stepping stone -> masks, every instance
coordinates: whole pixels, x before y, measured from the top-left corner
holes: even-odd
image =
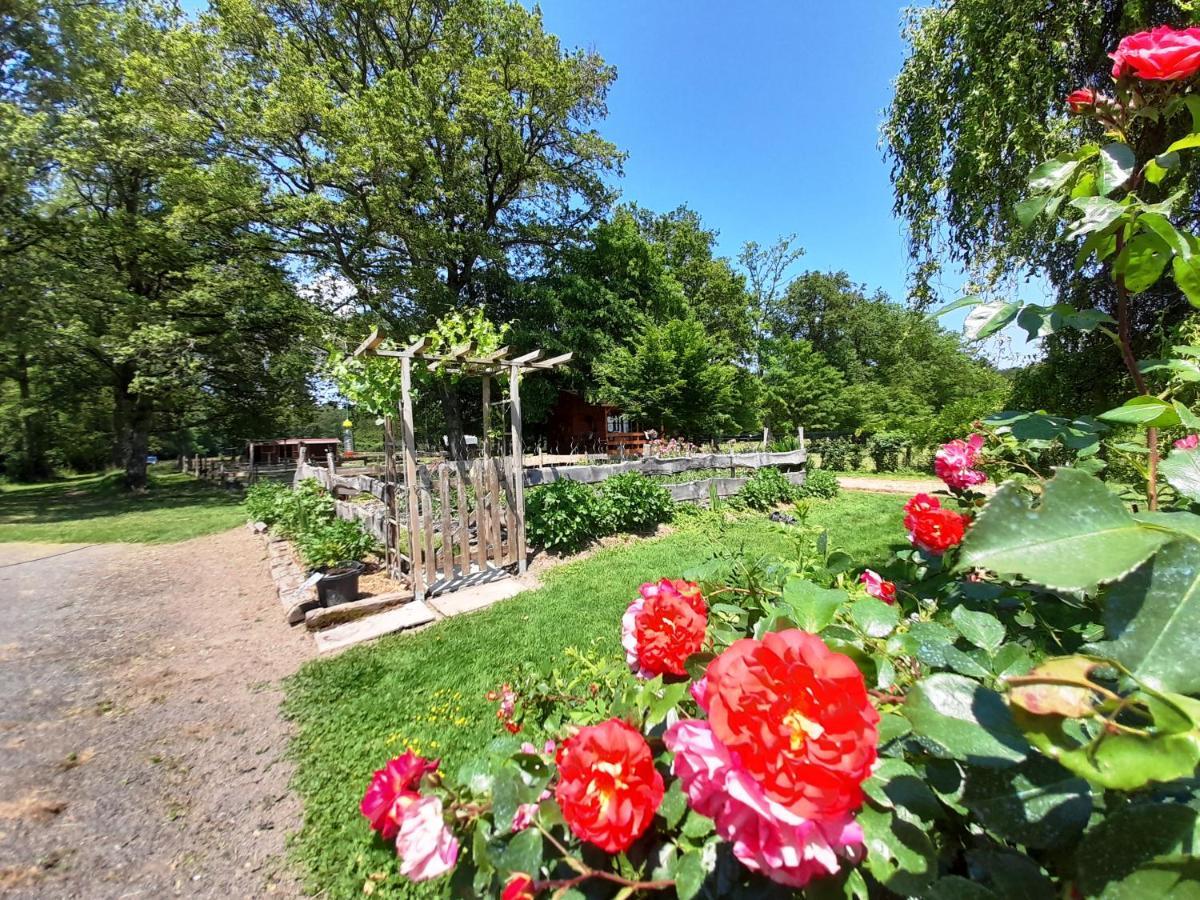
[[[485,608],[501,600],[506,599],[524,591],[528,587],[514,578],[507,577],[480,584],[429,598],[426,602],[442,616],[448,617]]]
[[[330,607],[320,607],[309,610],[305,617],[306,626],[309,630],[314,631],[334,626],[381,612],[399,606],[412,600],[413,594],[410,590],[386,593]]]
[[[394,632],[416,627],[433,621],[439,616],[423,602],[413,601],[402,606],[314,633],[314,637],[319,653],[329,653]]]

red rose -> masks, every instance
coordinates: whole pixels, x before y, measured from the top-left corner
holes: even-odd
[[[623,622],[623,630],[631,624],[631,635],[623,637],[623,643],[628,643],[627,658],[637,673],[646,678],[667,674],[681,676],[686,674],[685,663],[688,657],[702,649],[707,627],[707,608],[698,585],[685,581],[664,579],[656,585],[642,585],[642,596],[632,604],[626,615],[630,622]]]
[[[639,732],[621,720],[614,718],[598,725],[585,727],[562,744],[556,756],[560,777],[554,794],[567,824],[575,835],[612,854],[626,850],[648,827],[663,798],[664,788],[662,777],[655,768],[650,748]]]
[[[1095,92],[1091,89],[1087,88],[1081,88],[1070,93],[1066,98],[1066,102],[1071,112],[1076,115],[1083,114],[1095,106],[1096,98]]]
[[[533,882],[530,876],[524,873],[517,872],[511,875],[505,884],[501,896],[501,900],[534,900],[535,895]]]
[[[1192,77],[1200,70],[1200,28],[1176,30],[1165,25],[1152,30],[1127,36],[1121,40],[1115,52],[1109,55],[1114,61],[1112,76],[1115,80],[1129,73],[1138,78],[1149,80],[1180,80]]]
[[[426,774],[436,772],[440,760],[428,760],[407,749],[404,755],[391,760],[381,769],[375,772],[360,804],[360,811],[370,822],[370,827],[379,832],[382,838],[389,841],[395,838],[399,830],[399,813],[403,804],[397,805],[397,799],[417,799],[420,780]]]
[[[940,555],[961,542],[970,518],[951,510],[942,508],[938,499],[928,494],[920,493],[911,498],[905,506],[904,526],[908,532],[910,542],[923,551]]]
[[[744,639],[735,642],[708,666],[706,688],[709,722],[715,735],[739,760],[769,797],[804,818],[826,820],[851,812],[862,803],[861,785],[876,759],[878,713],[870,703],[862,675],[850,657],[831,651],[818,636],[796,629],[766,634],[762,640]]]

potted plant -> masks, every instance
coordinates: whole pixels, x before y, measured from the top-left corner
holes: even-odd
[[[322,576],[316,583],[318,599],[323,606],[332,606],[353,601],[358,598],[358,580],[364,568],[362,559],[378,547],[374,538],[363,530],[360,523],[339,519],[318,525],[296,537],[297,549],[311,572],[321,572]]]

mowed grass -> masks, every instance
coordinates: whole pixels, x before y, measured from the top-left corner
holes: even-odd
[[[667,537],[607,549],[548,572],[543,588],[523,594],[478,613],[446,620],[420,633],[394,636],[306,666],[289,681],[286,708],[297,727],[291,750],[298,767],[293,781],[305,804],[305,822],[293,845],[313,891],[330,898],[361,897],[372,874],[377,880],[371,890],[376,897],[434,897],[446,890],[446,880],[415,887],[398,877],[394,851],[371,837],[357,807],[372,771],[408,747],[426,755],[443,757],[442,771],[451,772],[502,732],[485,692],[512,678],[522,664],[562,659],[562,650],[571,646],[619,656],[619,620],[639,584],[663,577],[674,577],[711,556],[716,548],[715,530],[687,528]],[[902,496],[846,492],[834,500],[813,503],[809,524],[829,528],[832,545],[846,549],[864,564],[881,561],[903,543]],[[790,542],[761,515],[729,526],[724,544],[754,553],[789,554]]]
[[[7,485],[0,487],[0,542],[101,543],[113,542],[168,543],[226,530],[246,520],[239,495],[184,474],[151,474],[149,490],[136,496],[123,491],[119,472],[74,477],[55,482],[33,485]]]

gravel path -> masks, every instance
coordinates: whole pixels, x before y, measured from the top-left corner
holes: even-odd
[[[284,758],[289,728],[279,715],[280,681],[313,653],[311,639],[284,624],[259,539],[241,529],[168,546],[0,544],[0,894],[17,897],[112,898],[297,896],[301,891],[283,862],[285,836],[300,824],[301,806],[287,789],[291,768]]]
[[[885,476],[838,476],[838,483],[845,490],[904,494],[913,495],[921,492],[933,493],[939,490],[943,491],[947,488],[942,481],[935,479],[924,480],[910,479],[890,479]],[[989,495],[995,492],[995,485],[989,483],[976,488],[983,493]]]

